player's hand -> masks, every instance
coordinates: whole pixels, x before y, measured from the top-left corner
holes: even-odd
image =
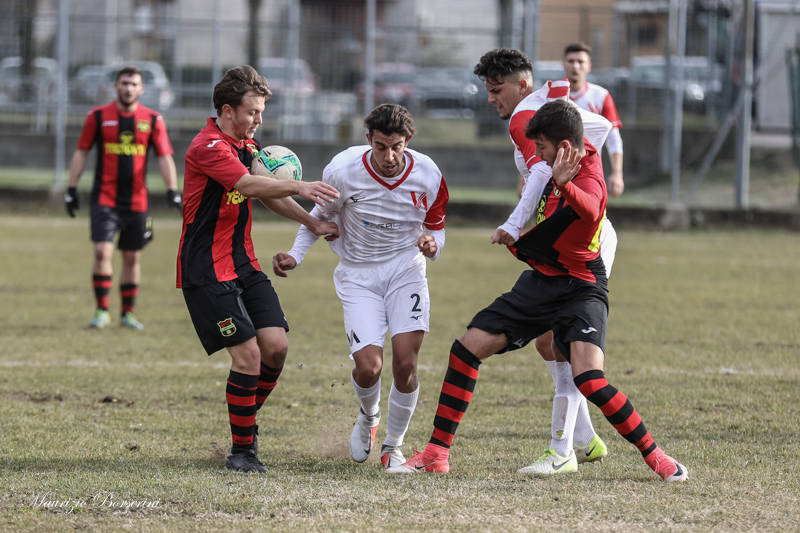
[[[611,195],[615,197],[621,195],[624,190],[624,184],[622,172],[612,171],[608,179],[608,190]]]
[[[173,207],[181,211],[183,206],[182,201],[181,194],[174,190],[171,189],[166,191],[166,200],[169,207]]]
[[[417,242],[417,246],[424,256],[430,258],[434,257],[438,249],[437,243],[432,235],[428,234],[424,234],[419,237]]]
[[[565,147],[559,148],[554,162],[552,168],[552,177],[556,185],[560,187],[571,181],[573,177],[577,174],[581,167],[580,162],[581,156],[580,151],[570,143]]]
[[[313,201],[320,206],[324,206],[338,198],[339,198],[339,192],[332,186],[326,183],[320,181],[310,182],[304,182],[298,182],[299,186],[298,195],[302,197]]]
[[[314,225],[314,227],[307,228],[316,235],[325,237],[325,240],[330,241],[334,240],[340,236],[338,226],[336,223],[328,221],[317,221]]]
[[[68,187],[65,196],[65,204],[67,212],[70,217],[75,217],[75,213],[79,208],[79,200],[77,191],[76,187]]]
[[[296,260],[289,254],[281,252],[276,254],[273,258],[273,272],[280,277],[287,277],[288,271],[294,269],[297,265]]]
[[[499,244],[508,246],[514,243],[515,239],[508,233],[504,230],[500,228],[496,229],[491,238],[491,244]]]

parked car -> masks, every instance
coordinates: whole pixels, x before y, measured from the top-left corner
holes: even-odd
[[[76,74],[73,84],[73,91],[77,99],[81,102],[95,106],[107,103],[117,97],[114,85],[119,70],[126,66],[132,66],[141,70],[144,87],[144,91],[140,99],[141,104],[159,111],[164,111],[170,108],[174,102],[175,98],[170,82],[163,68],[159,63],[147,61],[131,61],[123,64],[111,65],[87,65],[80,68]]]
[[[34,103],[50,102],[55,92],[58,65],[55,59],[44,57],[34,57],[30,79],[30,88],[26,90],[22,74],[22,58],[17,55],[0,60],[0,104],[29,102]],[[33,91],[33,97],[23,94],[23,90]]]
[[[278,96],[291,90],[294,95],[307,97],[315,93],[317,88],[315,77],[309,65],[304,59],[298,58],[290,64],[290,60],[282,57],[263,57],[258,60],[257,71],[266,78],[273,95]]]
[[[389,103],[396,103],[413,109],[416,105],[416,68],[413,64],[400,62],[384,62],[374,64],[374,104]],[[358,85],[357,91],[360,99],[365,97],[365,86],[363,82]]]
[[[478,96],[483,82],[474,74],[470,68],[456,67],[425,67],[416,70],[415,94],[416,102],[422,111],[433,118],[473,118],[478,103]]]
[[[718,64],[710,62],[706,56],[685,56],[682,61],[683,71],[683,90],[684,108],[701,111],[714,104],[721,95],[722,89],[722,68]],[[631,90],[636,92],[637,102],[645,106],[649,103],[660,107],[665,99],[665,91],[669,86],[669,80],[665,80],[666,58],[662,56],[638,56],[632,58],[629,81]],[[679,59],[675,57],[672,64],[677,68]]]

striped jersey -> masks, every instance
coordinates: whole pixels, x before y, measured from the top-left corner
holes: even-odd
[[[183,224],[177,260],[177,288],[190,288],[234,279],[261,268],[255,255],[251,234],[252,214],[251,200],[235,189],[235,185],[241,177],[248,173],[253,157],[260,149],[255,140],[236,140],[225,134],[216,126],[215,118],[210,117],[206,126],[192,141],[186,153],[183,192]]]
[[[514,255],[542,274],[550,276],[569,275],[595,284],[607,289],[606,269],[600,255],[600,237],[607,200],[607,194],[600,156],[594,147],[585,143],[586,154],[580,161],[581,168],[574,178],[561,187],[556,186],[552,178],[547,183],[536,213],[536,225],[522,236],[509,248]]]
[[[147,213],[148,205],[146,182],[147,155],[150,148],[154,148],[158,156],[171,155],[173,151],[162,116],[157,112],[139,104],[135,110],[127,113],[119,110],[116,101],[91,110],[85,120],[77,145],[78,149],[89,150],[95,143],[98,147],[94,181],[91,194],[91,200],[94,204],[124,210]]]

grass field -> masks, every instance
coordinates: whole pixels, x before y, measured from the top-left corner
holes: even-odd
[[[114,326],[98,332],[84,328],[92,312],[87,211],[78,218],[0,215],[0,308],[6,324],[0,333],[0,531],[124,530],[143,531],[315,531],[598,530],[790,531],[800,529],[799,390],[800,317],[797,272],[800,256],[797,234],[780,232],[622,233],[611,283],[607,377],[631,398],[657,442],[689,467],[689,483],[667,485],[650,472],[634,449],[591,407],[596,428],[609,445],[610,455],[602,464],[582,466],[576,475],[541,481],[514,473],[541,453],[548,442],[552,381],[532,347],[492,359],[482,366],[476,394],[454,441],[450,475],[395,478],[383,474],[375,456],[359,466],[348,459],[347,440],[357,408],[348,377],[351,367],[331,275],[336,257],[319,242],[291,278],[275,282],[291,326],[289,358],[280,383],[259,416],[261,457],[271,472],[265,476],[232,474],[222,467],[230,440],[224,393],[229,359],[223,352],[207,358],[192,330],[180,293],[174,287],[175,253],[179,230],[177,216],[157,218],[155,240],[145,252],[138,313],[147,328],[138,334]],[[442,258],[429,266],[433,326],[421,353],[421,398],[407,437],[406,452],[427,442],[450,345],[474,313],[511,284],[524,266],[503,250],[488,244],[489,229],[451,228]],[[290,245],[295,227],[260,217],[252,232],[263,262]],[[112,313],[118,312],[117,285],[112,292]],[[384,378],[384,404],[391,380]]]

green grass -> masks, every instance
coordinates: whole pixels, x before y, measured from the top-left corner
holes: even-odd
[[[90,285],[91,250],[84,211],[79,219],[24,215],[0,215],[0,303],[5,319],[0,345],[0,531],[102,530],[169,531],[347,530],[431,531],[480,530],[797,530],[800,526],[797,444],[800,440],[798,400],[800,335],[796,276],[800,255],[796,234],[780,232],[622,233],[611,283],[607,377],[631,398],[657,441],[689,467],[689,483],[666,485],[648,470],[635,450],[591,407],[596,428],[609,445],[610,455],[602,464],[582,466],[577,474],[552,480],[529,479],[514,473],[541,453],[549,439],[552,381],[532,347],[489,359],[482,367],[474,398],[455,439],[449,475],[395,478],[383,474],[375,456],[359,466],[348,459],[347,440],[357,408],[348,376],[351,366],[331,277],[336,257],[318,242],[300,268],[275,284],[291,326],[289,359],[280,383],[259,416],[261,456],[271,473],[260,477],[228,473],[222,465],[230,440],[224,396],[229,359],[223,351],[207,358],[195,336],[180,293],[174,287],[175,252],[180,226],[176,217],[157,217],[155,241],[145,250],[138,314],[147,328],[138,334],[113,326],[100,332],[84,329],[93,308]],[[406,452],[427,442],[451,343],[474,313],[511,284],[524,266],[502,249],[488,245],[489,228],[450,228],[443,256],[429,266],[433,322],[420,357],[421,398],[407,437]],[[260,212],[252,233],[265,266],[274,252],[289,248],[295,226],[269,220]],[[388,373],[383,381],[384,405],[390,382]],[[112,315],[120,305],[114,286]]]

